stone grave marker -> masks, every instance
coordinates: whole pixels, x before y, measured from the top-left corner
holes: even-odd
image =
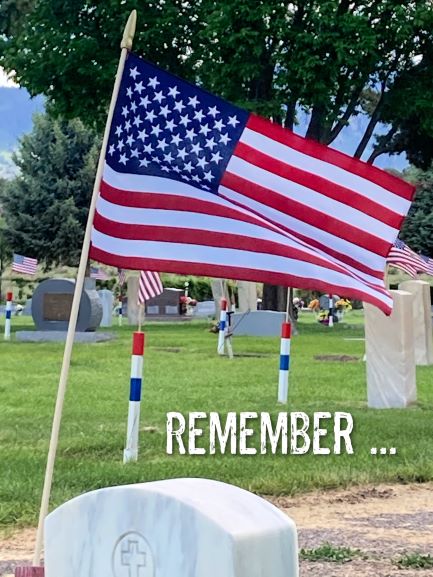
[[[45,577],[294,577],[298,577],[298,555],[296,527],[292,520],[267,501],[242,489],[216,481],[189,478],[168,480],[100,489],[80,496],[66,503],[47,516],[45,523]]]
[[[412,317],[414,337],[415,357],[415,361],[417,365],[433,365],[433,346],[431,296],[430,293],[430,284],[421,280],[410,280],[399,283],[399,288],[412,294],[413,317]]]
[[[232,317],[231,325],[234,335],[255,336],[281,336],[281,324],[285,322],[286,314],[283,312],[263,310],[253,311],[245,313],[235,313]]]
[[[112,322],[114,302],[114,295],[112,291],[106,289],[98,290],[98,294],[101,301],[102,307],[102,318],[100,326],[104,327],[108,327],[112,326]]]

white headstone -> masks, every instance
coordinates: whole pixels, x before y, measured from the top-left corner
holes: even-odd
[[[112,324],[112,320],[114,301],[114,296],[111,290],[102,289],[98,291],[98,295],[101,301],[102,305],[102,318],[100,326],[105,327],[110,327]]]
[[[285,312],[263,310],[259,311],[254,311],[243,313],[237,313],[233,315],[232,322],[232,328],[234,335],[261,336],[280,336],[282,323],[286,321],[286,316]]]
[[[256,283],[244,281],[237,281],[238,294],[239,308],[239,312],[252,311],[257,311],[257,292]]]
[[[174,479],[169,480],[107,488],[84,494],[66,503],[47,516],[45,523],[45,577],[298,577],[297,531],[292,520],[265,500],[237,487],[205,479]]]
[[[394,305],[392,314],[388,317],[377,308],[364,302],[365,320],[366,354],[367,386],[368,406],[372,408],[403,408],[416,401],[416,373],[412,315],[412,301],[413,297],[409,292],[392,290]]]
[[[433,364],[432,312],[430,290],[430,284],[421,280],[410,280],[399,283],[399,289],[406,291],[412,294],[414,343],[415,351],[415,361],[417,365],[429,365]]]

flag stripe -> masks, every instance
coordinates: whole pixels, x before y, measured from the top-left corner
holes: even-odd
[[[327,177],[323,170],[329,175],[331,180],[361,193],[368,183],[370,192],[378,195],[378,202],[385,191],[389,192],[409,202],[400,204],[409,208],[413,195],[413,186],[392,175],[373,166],[362,162],[339,151],[332,149],[312,140],[306,139],[267,120],[251,114],[248,119],[247,124],[241,139],[245,141],[245,137],[248,133],[248,129],[258,135],[268,137],[269,143],[259,147],[269,150],[270,144],[275,141],[286,146],[284,154],[286,159],[292,158],[286,150],[291,148],[293,156],[297,156],[303,167],[309,166],[312,172]]]
[[[189,245],[170,245],[139,241],[138,245],[130,241],[124,241],[102,236],[94,230],[94,239],[92,243],[92,257],[108,264],[117,262],[126,268],[138,269],[143,268],[163,270],[174,273],[234,278],[241,280],[298,286],[303,279],[305,288],[326,291],[330,288],[337,294],[344,294],[349,290],[354,298],[370,302],[388,314],[392,311],[392,299],[383,292],[371,290],[353,280],[348,283],[346,276],[337,274],[331,278],[319,266],[312,276],[306,276],[311,272],[311,267],[306,267],[300,262],[287,260],[284,264],[285,270],[290,270],[295,272],[286,274],[277,271],[282,269],[272,270],[261,266],[262,258],[259,263],[254,263],[258,268],[239,266],[238,260],[245,262],[245,258],[241,253],[240,258],[235,259],[235,251],[207,248],[206,252],[207,262],[182,260],[180,257],[188,254]],[[139,255],[162,253],[162,257],[143,257]],[[199,253],[200,246],[195,253]]]
[[[384,223],[395,229],[399,228],[401,221],[401,215],[390,210],[382,204],[365,196],[320,176],[293,166],[255,149],[240,141],[235,149],[234,155],[251,164],[264,170],[272,172],[296,185],[300,185],[298,200],[305,199],[305,193],[309,191],[316,193],[311,196],[312,208],[318,208],[318,203],[322,204],[324,210],[331,209],[333,204],[337,211],[346,210],[348,204],[357,211],[353,213],[357,223],[359,216],[359,211],[375,219],[377,225]],[[286,193],[292,197],[295,189],[292,184]],[[332,204],[331,199],[336,202]]]

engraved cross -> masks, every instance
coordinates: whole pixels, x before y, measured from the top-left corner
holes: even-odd
[[[138,541],[134,540],[128,540],[126,548],[122,547],[121,556],[121,564],[128,568],[128,577],[140,577],[140,567],[146,568],[146,553],[140,550]]]

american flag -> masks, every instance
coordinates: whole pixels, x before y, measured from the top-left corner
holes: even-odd
[[[422,271],[431,276],[433,276],[433,259],[430,258],[424,255],[420,254],[420,257],[423,261],[425,265],[425,269],[426,270]]]
[[[383,285],[386,258],[411,203],[415,188],[390,174],[313,141],[305,139],[273,123],[230,104],[130,54],[127,59],[111,126],[98,202],[93,225],[91,255],[98,262],[131,269],[152,270],[281,284],[345,295],[372,303],[389,314],[393,299]]]
[[[101,268],[95,267],[90,267],[90,277],[95,279],[98,280],[107,280],[110,278],[108,274]]]
[[[163,287],[158,273],[151,271],[141,271],[139,279],[138,298],[138,304],[142,304],[146,301],[157,296],[163,292]]]
[[[37,270],[38,260],[33,258],[28,257],[17,254],[13,254],[12,270],[16,272],[32,275],[34,275]]]
[[[126,275],[124,270],[119,268],[118,271],[119,285],[122,286],[124,285],[126,279]]]
[[[414,251],[405,243],[401,240],[397,239],[392,247],[387,259],[387,263],[392,266],[399,268],[407,273],[414,278],[416,278],[418,272],[423,272],[429,274],[429,268],[428,257],[423,257]]]

